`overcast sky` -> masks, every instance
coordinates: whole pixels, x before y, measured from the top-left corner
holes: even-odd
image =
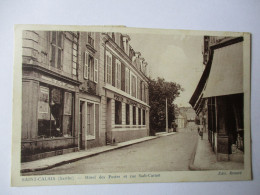
[[[204,67],[202,61],[202,46],[203,36],[195,36],[173,35],[144,34],[143,34],[129,34],[131,38],[130,44],[135,51],[140,51],[142,55],[148,63],[150,71],[151,77],[154,78],[160,77],[165,78],[166,81],[172,81],[180,84],[184,89],[179,98],[176,99],[175,103],[179,106],[190,106],[189,101],[195,89],[202,74]]]

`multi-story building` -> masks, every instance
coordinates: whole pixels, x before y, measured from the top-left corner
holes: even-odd
[[[244,107],[243,68],[243,37],[214,37],[204,36],[204,50],[203,54],[204,63],[206,66],[195,91],[190,100],[190,103],[194,108],[197,114],[200,118],[200,123],[203,127],[204,132],[208,132],[208,138],[213,150],[216,154],[218,160],[231,160],[243,162],[244,140]]]
[[[46,31],[23,31],[22,77],[22,128],[21,161],[29,161],[70,152],[127,140],[138,138],[149,135],[148,81],[146,75],[146,63],[139,52],[135,52],[129,43],[131,37],[117,33],[85,32]]]
[[[26,161],[33,160],[50,156],[57,154],[75,151],[78,145],[78,133],[77,129],[78,123],[78,98],[80,81],[78,77],[79,43],[79,33],[75,32],[62,32],[54,31],[50,32],[44,31],[23,31],[22,76],[22,127],[21,160]]]
[[[147,64],[141,56],[141,52],[135,52],[129,43],[130,43],[130,36],[118,33],[108,33],[106,34],[102,34],[104,42],[105,60],[104,69],[104,85],[102,89],[103,107],[102,113],[106,113],[106,124],[105,129],[106,141],[110,143],[119,142],[142,137],[149,135],[149,104],[147,71]]]

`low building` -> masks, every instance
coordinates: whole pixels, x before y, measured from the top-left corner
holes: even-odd
[[[178,115],[175,120],[176,124],[177,124],[177,128],[180,129],[187,127],[186,126],[186,122],[187,124],[186,119],[182,114],[178,114]]]
[[[214,37],[204,36],[204,62],[206,66],[201,78],[193,95],[190,100],[190,104],[192,105],[200,119],[200,121],[205,128],[204,132],[208,132],[208,138],[213,150],[216,154],[218,160],[225,160],[223,161],[231,160],[243,162],[244,140],[244,126],[243,119],[244,121],[243,98],[244,94],[243,83],[243,37]]]

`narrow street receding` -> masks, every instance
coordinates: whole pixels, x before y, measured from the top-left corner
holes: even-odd
[[[76,174],[99,173],[119,172],[123,172],[166,171],[185,171],[189,170],[189,165],[191,158],[198,136],[195,128],[188,127],[173,135],[165,136],[152,140],[133,145],[128,147],[97,155],[93,157],[84,159],[76,162],[57,167],[48,170],[22,174],[25,175],[45,175],[68,174]]]

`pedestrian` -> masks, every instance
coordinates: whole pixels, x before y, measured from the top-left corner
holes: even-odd
[[[201,136],[201,140],[203,140],[203,132],[202,127],[199,131],[199,135]]]

